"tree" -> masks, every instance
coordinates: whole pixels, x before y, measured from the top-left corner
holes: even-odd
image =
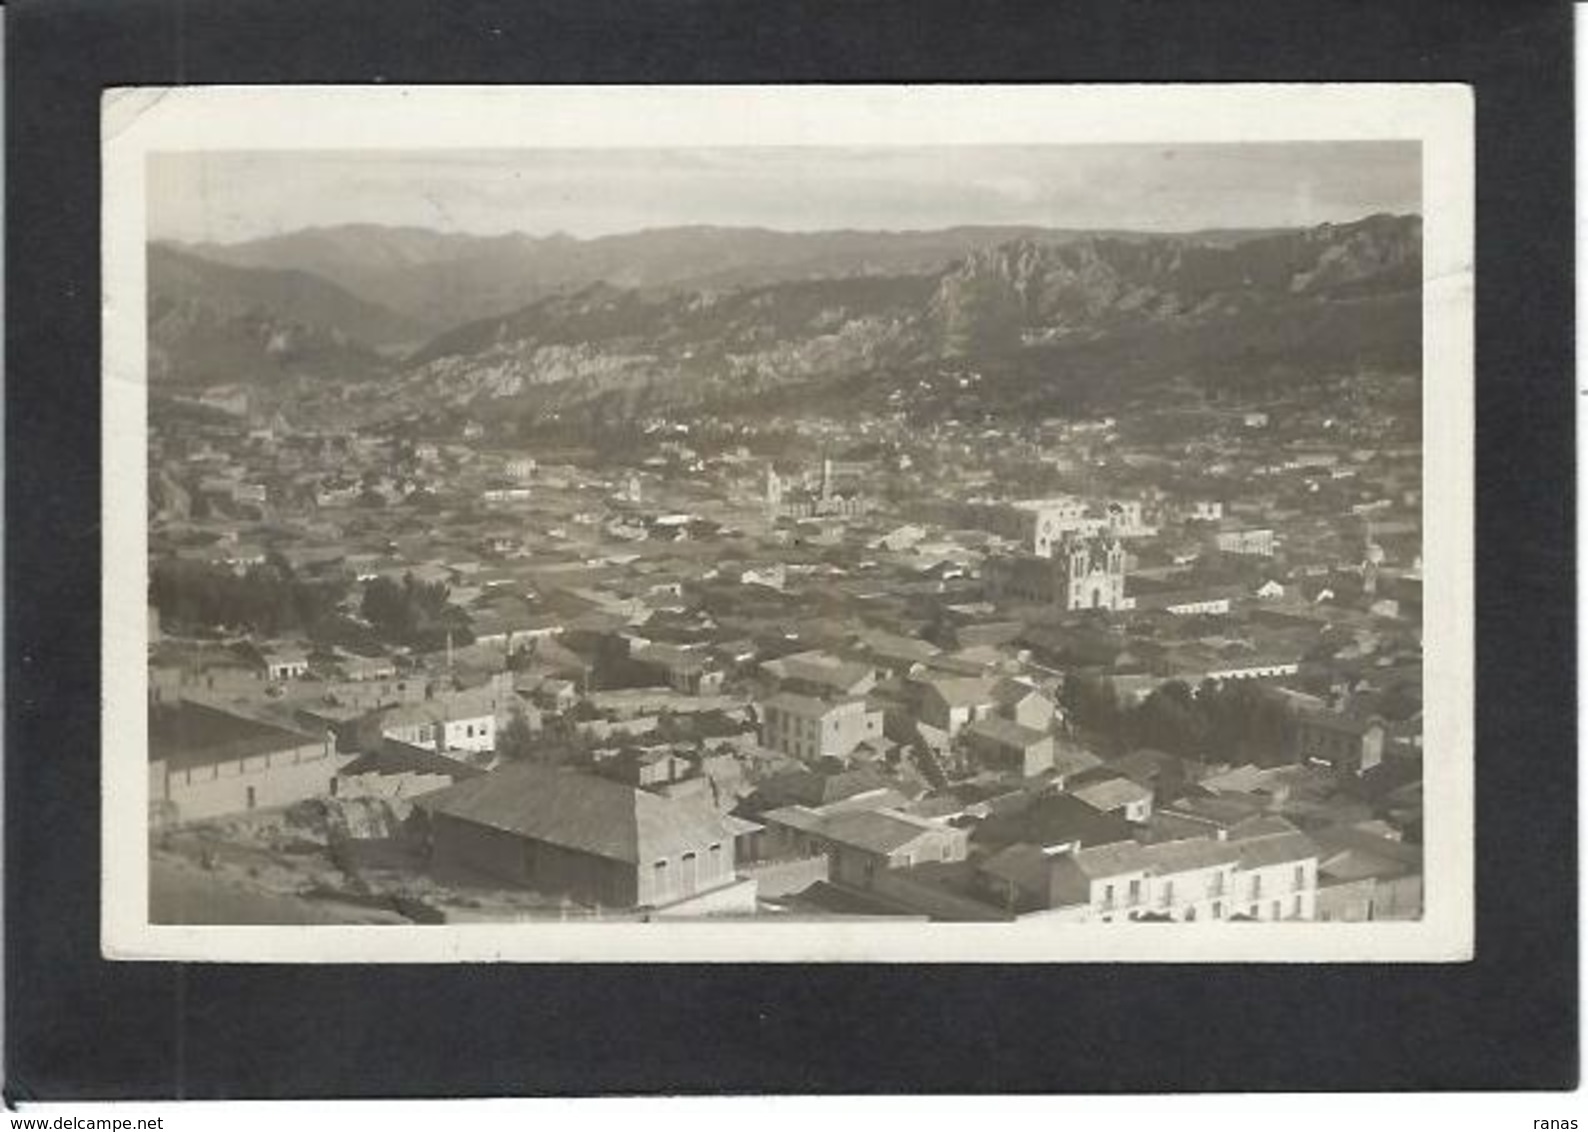
[[[522,761],[528,759],[533,755],[536,744],[536,737],[522,708],[514,707],[508,722],[497,732],[496,751],[501,758],[512,761]]]

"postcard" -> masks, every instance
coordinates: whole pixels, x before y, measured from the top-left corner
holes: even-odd
[[[1458,962],[1473,957],[1473,141],[1471,92],[1460,85],[207,87],[111,89],[104,94],[103,952],[110,958],[230,961]]]

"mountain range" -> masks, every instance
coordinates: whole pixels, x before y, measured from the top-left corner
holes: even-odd
[[[665,229],[592,239],[470,236],[368,226],[315,229],[234,245],[150,246],[151,373],[158,379],[267,381],[282,375],[389,382],[394,394],[463,406],[493,399],[530,413],[586,407],[607,414],[738,403],[789,390],[890,383],[923,366],[970,366],[990,373],[986,394],[1024,409],[1158,379],[1327,370],[1363,364],[1416,368],[1420,352],[1421,220],[1415,216],[1378,216],[1306,229],[1161,235],[967,227],[933,232],[786,232],[714,228]]]

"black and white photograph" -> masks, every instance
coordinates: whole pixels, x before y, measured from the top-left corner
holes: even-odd
[[[1456,88],[882,89],[365,91],[357,101],[302,89],[107,93],[105,947],[111,958],[1062,959],[1458,960],[1471,957],[1470,303],[1472,290],[1470,105]]]

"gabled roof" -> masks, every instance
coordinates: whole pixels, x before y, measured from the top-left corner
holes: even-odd
[[[1055,773],[1063,777],[1069,777],[1102,766],[1104,761],[1095,754],[1071,743],[1060,741],[1055,743],[1054,768]]]
[[[1164,876],[1234,863],[1241,859],[1241,850],[1237,845],[1207,837],[1161,842],[1141,847],[1153,876]]]
[[[483,769],[425,748],[419,747],[392,738],[383,738],[379,746],[359,756],[341,771],[342,776],[353,776],[370,773],[389,775],[408,773],[448,776],[455,781],[483,776],[487,772]]]
[[[1110,765],[1122,774],[1145,785],[1172,768],[1183,767],[1183,761],[1177,756],[1151,748],[1141,748],[1111,761]]]
[[[983,873],[1014,883],[1021,891],[1024,898],[1018,904],[1022,911],[1034,908],[1052,909],[1085,904],[1090,900],[1090,878],[1070,854],[1049,854],[1039,847],[1017,842],[989,858],[980,866]]]
[[[417,724],[451,722],[493,717],[497,713],[490,692],[480,689],[471,690],[440,695],[433,699],[394,706],[386,710],[380,722],[383,729]]]
[[[799,804],[814,807],[826,805],[845,799],[879,790],[889,785],[886,779],[866,767],[830,774],[824,774],[804,769],[796,770],[774,776],[762,782],[756,792],[774,804]]]
[[[877,853],[891,853],[908,845],[929,833],[938,832],[942,829],[922,819],[911,820],[895,812],[866,810],[841,813],[826,818],[820,832],[823,837],[850,846]]]
[[[1216,797],[1185,796],[1169,804],[1166,808],[1169,813],[1198,820],[1213,826],[1231,827],[1261,811],[1261,805],[1254,801],[1247,801],[1228,794]]]
[[[1115,811],[1138,802],[1150,800],[1153,796],[1151,790],[1123,776],[1118,776],[1099,780],[1069,789],[1068,793],[1105,813]]]
[[[969,734],[985,739],[1003,746],[1025,750],[1049,738],[1048,733],[999,717],[991,716],[972,722],[966,729]]]
[[[706,849],[710,844],[731,841],[733,833],[718,815],[697,803],[673,800],[589,774],[521,763],[417,799],[415,804],[429,812],[604,858],[634,864]]]
[[[1300,831],[1293,830],[1289,832],[1276,833],[1229,842],[1240,853],[1240,861],[1243,868],[1252,869],[1315,859],[1319,856],[1318,845]]]
[[[944,677],[923,680],[925,688],[938,696],[949,707],[977,706],[996,702],[994,691],[994,681],[983,677]]]
[[[1049,794],[1036,799],[1022,809],[997,813],[981,822],[973,832],[973,839],[984,846],[1024,842],[1041,846],[1051,846],[1074,842],[1087,846],[1112,844],[1132,840],[1132,826],[1117,814],[1106,814],[1072,796]]]
[[[762,703],[762,708],[772,708],[805,718],[823,718],[846,703],[863,702],[857,699],[829,700],[790,692],[781,692]]]
[[[1086,877],[1098,879],[1136,872],[1147,872],[1153,863],[1145,848],[1133,841],[1125,841],[1104,845],[1081,848],[1067,855]]]
[[[1039,696],[1045,699],[1051,699],[1044,690],[1034,685],[1008,677],[995,679],[992,688],[992,694],[998,704],[1011,706],[1022,702],[1032,696]]]

